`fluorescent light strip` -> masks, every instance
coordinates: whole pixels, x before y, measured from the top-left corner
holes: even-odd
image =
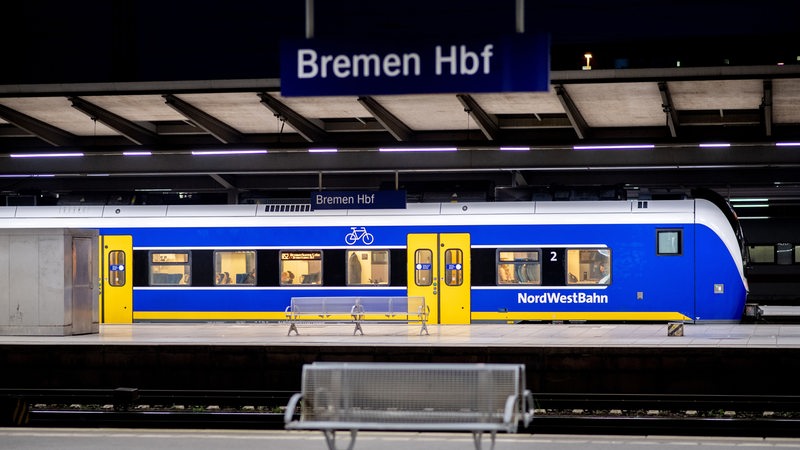
[[[379,151],[384,152],[438,152],[453,151],[457,151],[457,147],[431,147],[427,148],[423,147],[417,148],[379,148]]]
[[[310,153],[334,153],[338,152],[338,149],[334,148],[309,148],[308,151]]]
[[[262,149],[260,150],[220,150],[198,151],[191,151],[192,155],[202,156],[215,155],[232,155],[255,154],[266,154],[268,150]]]
[[[739,220],[765,220],[771,218],[768,216],[747,216],[743,217],[738,217]]]
[[[66,152],[62,153],[36,153],[10,154],[10,157],[15,158],[47,158],[70,157],[83,157],[85,153],[79,152]]]
[[[151,156],[153,152],[149,151],[127,151],[122,153],[125,156]]]
[[[738,204],[734,205],[734,208],[762,208],[770,206],[766,203],[756,203],[754,204]]]
[[[731,144],[729,143],[706,143],[697,145],[701,148],[727,148],[731,146]]]
[[[501,146],[499,149],[502,151],[529,151],[531,147],[521,146],[511,146],[505,147]]]
[[[731,197],[730,202],[768,202],[769,198],[732,198]]]
[[[647,149],[651,149],[655,148],[655,144],[635,144],[631,145],[610,145],[588,146],[573,146],[573,150],[632,150]]]
[[[775,143],[775,146],[780,147],[800,147],[800,142],[779,142]]]

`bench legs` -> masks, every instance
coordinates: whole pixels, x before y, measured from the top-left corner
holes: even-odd
[[[328,448],[330,450],[340,450],[336,448],[335,438],[335,430],[322,430],[324,434]],[[357,430],[350,430],[350,436],[351,434],[350,442],[346,450],[352,450],[354,446],[356,438]]]
[[[473,431],[473,439],[475,446],[475,450],[481,450],[482,446],[482,437],[483,431]],[[496,434],[496,431],[491,431],[491,443],[490,450],[494,450]]]
[[[295,322],[291,321],[290,326],[287,336],[291,335],[293,329],[297,336],[299,333]]]
[[[425,320],[423,320],[422,323],[421,329],[419,335],[422,335],[423,331],[424,331],[426,335],[429,335],[427,324]]]

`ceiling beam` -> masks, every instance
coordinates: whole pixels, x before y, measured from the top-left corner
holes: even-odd
[[[284,120],[305,139],[310,142],[324,142],[328,140],[328,136],[326,131],[313,123],[308,119],[293,110],[286,105],[267,93],[258,93],[261,99],[261,103],[273,112],[280,120]]]
[[[658,82],[658,87],[662,101],[662,109],[665,113],[666,117],[666,123],[669,129],[671,137],[677,137],[677,131],[679,124],[677,111],[674,105],[667,83],[662,81],[663,82]]]
[[[181,114],[189,119],[223,143],[230,144],[239,143],[242,139],[242,134],[232,127],[214,117],[198,108],[172,94],[165,94],[163,97],[168,105]]]
[[[139,145],[152,146],[158,144],[159,138],[157,134],[137,124],[98,106],[91,103],[79,97],[68,97],[73,107],[87,115],[93,120],[97,120],[112,129],[118,132],[133,142]]]
[[[554,85],[555,92],[565,111],[576,134],[579,139],[586,139],[589,129],[589,128],[585,120],[562,84]]]
[[[229,190],[233,190],[238,189],[234,185],[227,180],[224,176],[217,174],[213,173],[209,173],[209,176],[215,181],[221,185],[224,189]]]
[[[488,140],[499,140],[500,129],[496,118],[485,111],[471,95],[467,94],[456,94],[457,97],[464,107],[465,111],[474,119]]]
[[[4,105],[0,104],[0,118],[30,133],[56,147],[65,147],[74,146],[76,142],[75,136],[61,129],[12,109]]]
[[[772,136],[773,114],[773,101],[772,80],[763,80],[763,95],[761,107],[763,114],[763,123],[766,136]]]
[[[362,96],[357,98],[361,105],[394,137],[397,141],[411,141],[415,139],[414,131],[403,122],[372,97],[368,96]]]

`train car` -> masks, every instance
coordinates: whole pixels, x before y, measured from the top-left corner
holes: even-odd
[[[0,228],[89,228],[99,230],[102,266],[100,308],[104,323],[215,321],[281,321],[292,296],[424,296],[431,309],[430,324],[463,324],[486,322],[596,321],[600,322],[741,321],[747,294],[740,243],[728,219],[713,203],[702,199],[679,200],[557,201],[473,203],[409,203],[405,209],[311,211],[308,205],[33,206],[0,208]]]

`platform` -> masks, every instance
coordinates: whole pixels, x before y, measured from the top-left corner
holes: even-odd
[[[684,336],[668,336],[666,324],[514,324],[429,325],[430,335],[419,335],[419,325],[391,324],[364,324],[365,335],[352,335],[352,324],[299,324],[300,335],[287,336],[289,325],[281,323],[248,324],[219,323],[172,324],[141,323],[129,325],[101,325],[100,333],[60,337],[44,336],[0,336],[0,344],[97,345],[194,345],[351,346],[427,347],[435,346],[526,347],[631,347],[648,348],[684,347],[800,348],[800,324],[684,324]]]

